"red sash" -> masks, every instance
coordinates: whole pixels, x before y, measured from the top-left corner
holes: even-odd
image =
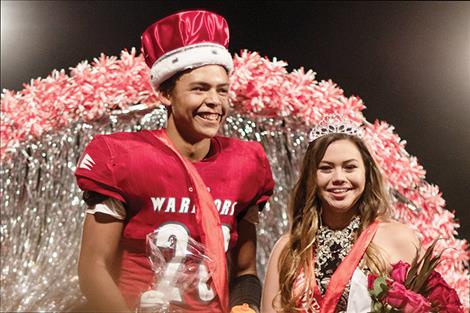
[[[379,222],[375,221],[364,230],[359,237],[349,253],[344,259],[333,274],[331,278],[324,296],[322,297],[321,292],[319,291],[313,272],[312,279],[313,296],[320,307],[320,313],[334,313],[335,309],[344,289],[351,278],[360,261],[377,230]]]
[[[207,264],[209,268],[209,272],[212,273],[213,284],[216,292],[219,298],[220,304],[223,312],[228,312],[228,286],[226,268],[226,259],[224,245],[224,239],[218,212],[215,206],[214,201],[205,184],[193,164],[179,153],[167,135],[166,130],[162,129],[162,131],[152,132],[159,140],[172,150],[184,166],[194,188],[195,194],[194,200],[196,208],[195,212],[196,220],[200,230],[201,240],[206,248],[206,255],[215,262]]]

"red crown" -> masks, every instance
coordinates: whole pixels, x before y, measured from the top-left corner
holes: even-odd
[[[232,58],[227,49],[229,40],[229,31],[227,22],[223,17],[214,13],[202,10],[194,10],[177,13],[164,18],[149,26],[141,36],[142,48],[147,65],[151,68],[151,82],[156,89],[161,83],[179,71],[210,64],[217,64],[223,66],[229,71],[233,68],[233,63]]]

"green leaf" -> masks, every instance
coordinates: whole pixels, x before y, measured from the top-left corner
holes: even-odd
[[[408,273],[407,277],[405,281],[405,287],[410,290],[422,294],[426,292],[426,282],[431,274],[439,263],[442,252],[437,255],[438,256],[433,256],[433,251],[437,242],[440,239],[436,239],[427,249],[425,253],[421,259],[417,260],[417,256],[415,257]]]
[[[433,256],[433,251],[438,240],[437,238],[430,246],[426,251],[423,257],[420,261],[421,265],[421,268],[415,279],[410,287],[411,287],[413,291],[423,294],[426,290],[426,283],[429,277],[439,263],[442,252],[435,256]]]
[[[373,284],[373,289],[370,290],[370,294],[378,299],[382,297],[382,295],[388,291],[388,288],[385,277],[381,276],[376,278]]]
[[[384,306],[383,307],[382,303],[378,302],[373,302],[372,305],[371,309],[372,309],[371,313],[384,313],[386,312]]]
[[[404,284],[407,289],[411,289],[412,284],[413,285],[417,275],[420,264],[420,260],[418,260],[419,255],[419,251],[420,250],[416,249],[416,254],[410,266],[407,276],[405,280],[405,284]]]

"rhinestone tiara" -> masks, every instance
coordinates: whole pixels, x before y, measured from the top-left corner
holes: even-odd
[[[330,134],[337,133],[341,133],[362,138],[363,132],[361,128],[355,125],[348,119],[338,114],[333,114],[325,116],[316,126],[314,126],[311,130],[309,134],[309,143],[310,143],[323,136]]]

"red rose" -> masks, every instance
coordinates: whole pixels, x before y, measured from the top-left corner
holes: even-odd
[[[427,300],[421,295],[412,291],[406,289],[404,285],[395,281],[394,281],[389,289],[387,294],[384,299],[385,302],[389,304],[393,307],[400,310],[405,313],[428,313],[431,307]]]
[[[378,276],[379,275],[373,274],[372,273],[368,275],[368,289],[373,289],[374,282]]]
[[[459,298],[455,290],[449,286],[438,272],[433,271],[429,277],[427,281],[428,299],[431,303],[434,311],[438,312],[459,313],[464,313],[463,308]]]
[[[399,262],[393,265],[392,264],[392,269],[390,275],[393,280],[401,284],[404,284],[408,271],[410,267],[410,264],[400,261]]]

